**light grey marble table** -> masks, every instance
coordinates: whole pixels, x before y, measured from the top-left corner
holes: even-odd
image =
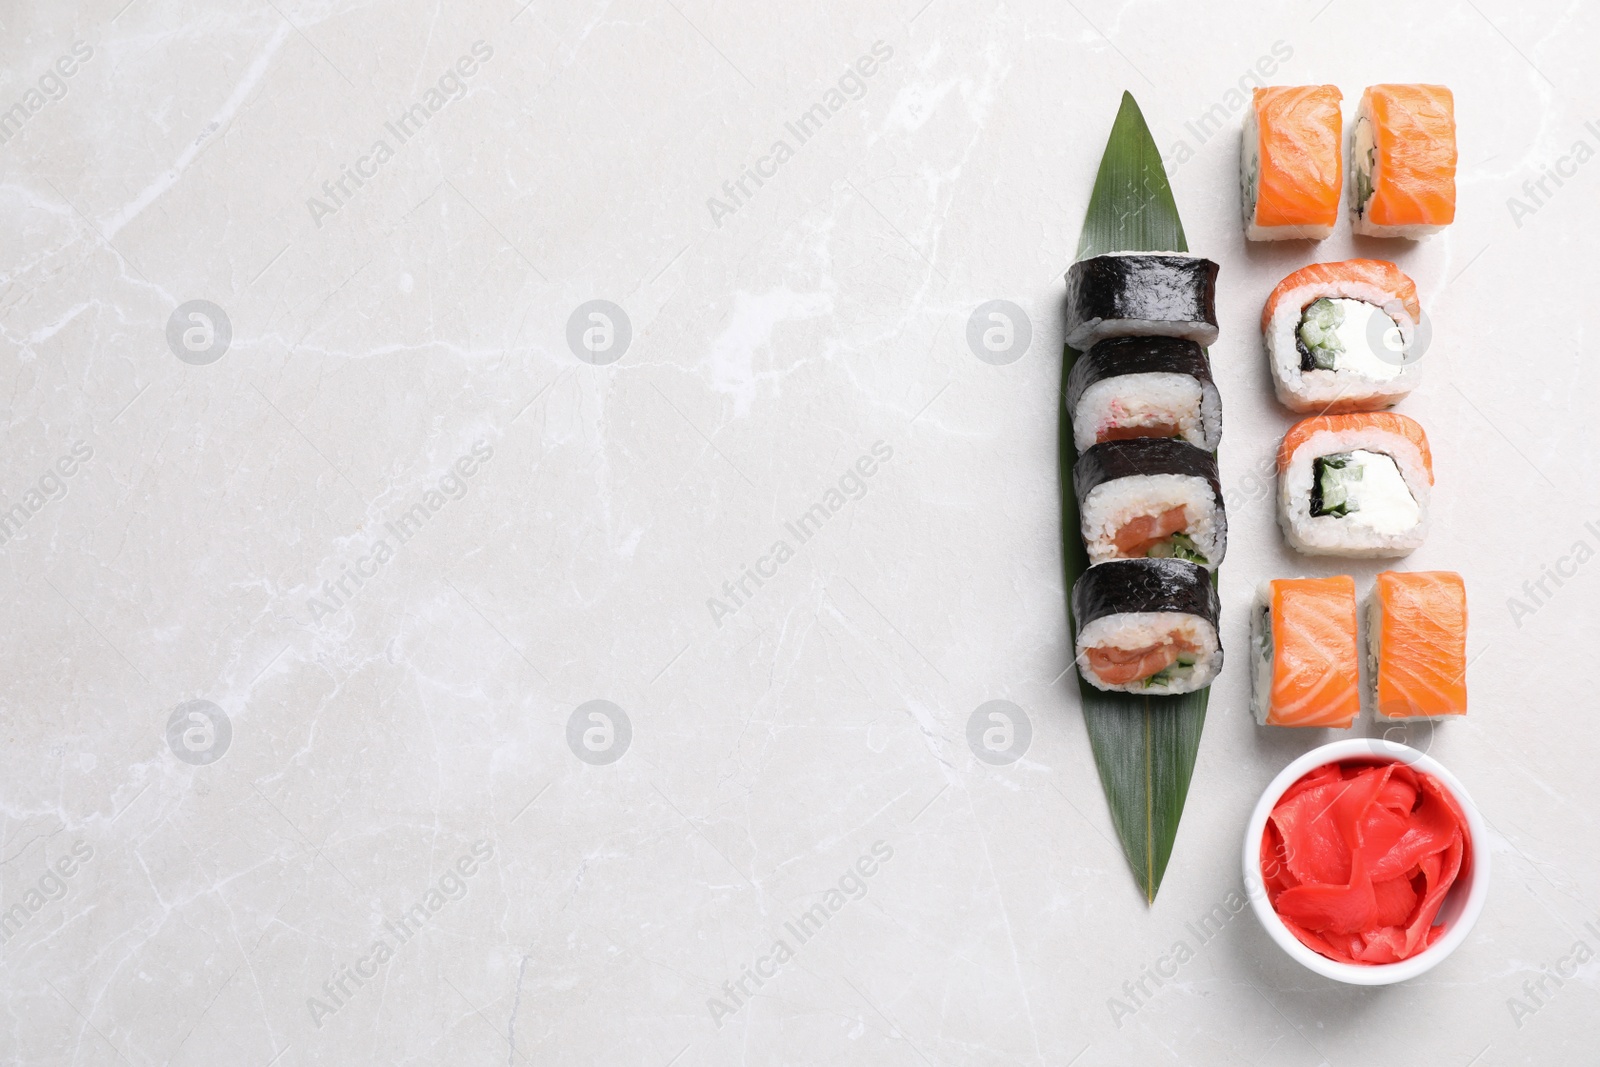
[[[1541,1064],[1593,1062],[1600,920],[1596,706],[1586,650],[1600,646],[1600,535],[1593,330],[1600,98],[1592,77],[1600,11],[1578,2],[924,3],[731,4],[699,0],[403,3],[17,0],[0,10],[0,327],[6,625],[0,655],[0,1062],[31,1065],[556,1064]],[[1462,571],[1472,600],[1470,719],[1405,734],[1465,780],[1492,826],[1493,895],[1472,938],[1426,978],[1387,990],[1334,987],[1283,956],[1237,900],[1242,827],[1261,789],[1292,757],[1329,738],[1253,726],[1241,661],[1250,589],[1264,577],[1379,570],[1295,557],[1273,523],[1269,460],[1290,416],[1272,401],[1255,319],[1274,281],[1306,261],[1389,256],[1417,279],[1433,330],[1425,383],[1402,408],[1428,427],[1438,466],[1435,530],[1408,566]],[[1067,668],[1055,454],[1062,288],[1105,137],[1123,89],[1134,91],[1168,160],[1192,249],[1220,261],[1222,465],[1234,536],[1221,584],[1231,664],[1217,684],[1179,839],[1158,901],[1144,904],[1114,839]],[[1459,222],[1434,240],[1246,247],[1236,214],[1241,94],[1258,72],[1272,83],[1337,83],[1350,111],[1367,83],[1437,80],[1455,88],[1462,148]],[[980,761],[967,741],[973,712],[994,699],[1020,707],[1017,761]],[[967,339],[974,311],[996,299],[1019,307],[1012,350],[980,360]]]

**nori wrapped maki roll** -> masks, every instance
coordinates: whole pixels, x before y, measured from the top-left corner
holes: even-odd
[[[1214,571],[1226,553],[1226,517],[1214,455],[1179,439],[1145,438],[1096,444],[1083,453],[1074,467],[1073,480],[1079,509],[1081,534],[1092,564],[1115,560],[1147,557],[1184,559]]]
[[[1104,338],[1123,336],[1172,336],[1186,338],[1204,346],[1215,342],[1218,332],[1214,291],[1219,265],[1209,260],[1181,253],[1111,253],[1078,261],[1067,272],[1067,344],[1081,352]]]
[[[1157,695],[1186,693],[1211,685],[1224,660],[1218,633],[1219,601],[1209,573],[1201,567],[1178,559],[1129,559],[1092,566],[1077,581],[1072,592],[1072,609],[1077,628],[1076,661],[1081,676],[1099,689]]]
[[[1099,342],[1075,361],[1068,376],[1065,394],[1079,453],[1100,442],[1138,438],[1179,438],[1212,452],[1218,447],[1222,427],[1221,402],[1205,352],[1193,341],[1169,337],[1116,337]]]

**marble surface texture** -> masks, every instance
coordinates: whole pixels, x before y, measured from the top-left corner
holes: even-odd
[[[760,5],[711,0],[17,1],[0,6],[0,320],[4,624],[0,666],[0,1063],[21,1065],[670,1064],[1541,1064],[1593,1062],[1600,941],[1600,801],[1593,681],[1582,650],[1600,646],[1600,501],[1588,316],[1597,288],[1600,8],[1573,0],[962,3],[946,0]],[[1267,463],[1291,416],[1273,402],[1255,321],[1276,279],[1313,259],[1389,256],[1416,278],[1432,327],[1425,382],[1401,409],[1426,425],[1436,457],[1435,529],[1407,566],[1462,571],[1472,605],[1469,719],[1400,733],[1464,779],[1492,827],[1493,893],[1473,936],[1440,968],[1399,988],[1338,988],[1291,962],[1246,911],[1232,915],[1244,821],[1273,774],[1329,735],[1257,729],[1240,658],[1217,681],[1179,841],[1158,900],[1144,903],[1117,846],[1086,739],[1065,636],[1055,449],[1063,287],[1102,146],[1123,89],[1134,91],[1168,160],[1192,248],[1220,262],[1222,465],[1233,537],[1222,579],[1224,642],[1238,656],[1251,588],[1264,577],[1380,570],[1296,557],[1276,532]],[[1460,124],[1459,222],[1433,240],[1246,246],[1236,212],[1240,93],[1259,69],[1275,84],[1336,83],[1353,104],[1376,81],[1436,81],[1454,87]],[[968,722],[995,699],[1017,706],[1028,747],[1013,763],[977,759]],[[997,299],[1019,308],[1005,358],[968,344],[974,311]]]

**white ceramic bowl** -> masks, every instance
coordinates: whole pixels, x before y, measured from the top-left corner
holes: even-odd
[[[1485,823],[1462,784],[1436,760],[1410,747],[1376,738],[1342,740],[1316,748],[1289,764],[1265,790],[1250,819],[1243,846],[1243,874],[1247,893],[1259,921],[1275,942],[1292,958],[1316,973],[1343,983],[1368,986],[1392,984],[1421,975],[1440,963],[1465,940],[1483,908],[1489,888],[1490,860]],[[1260,867],[1261,842],[1269,815],[1284,792],[1296,781],[1319,766],[1350,760],[1402,762],[1436,778],[1450,790],[1466,815],[1472,867],[1465,878],[1457,880],[1438,911],[1446,930],[1436,942],[1411,958],[1392,964],[1359,965],[1330,960],[1303,944],[1282,922],[1269,902]]]

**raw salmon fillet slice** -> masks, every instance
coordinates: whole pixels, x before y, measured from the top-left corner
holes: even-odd
[[[1273,658],[1267,725],[1348,728],[1360,712],[1360,694],[1358,685],[1357,610],[1354,579],[1348,575],[1318,579],[1283,579],[1271,581],[1272,650]]]
[[[1335,433],[1369,428],[1405,437],[1415,445],[1420,453],[1429,477],[1429,484],[1433,483],[1433,467],[1426,435],[1419,423],[1406,416],[1391,412],[1370,412],[1315,416],[1304,419],[1291,428],[1285,435],[1279,450],[1277,463],[1280,474],[1289,468],[1294,453],[1315,433],[1324,430]]]
[[[1268,330],[1282,300],[1289,294],[1316,283],[1345,282],[1366,283],[1397,295],[1414,323],[1421,320],[1421,308],[1414,281],[1390,261],[1359,258],[1343,261],[1312,264],[1288,275],[1273,289],[1264,306],[1261,322],[1263,333]]]
[[[1385,84],[1370,86],[1364,93],[1363,108],[1371,116],[1377,160],[1374,191],[1365,208],[1365,216],[1374,224],[1386,226],[1441,226],[1453,223],[1456,206],[1455,177],[1458,159],[1452,91],[1445,86],[1425,84]]]
[[[1254,224],[1261,227],[1306,226],[1332,226],[1337,224],[1343,172],[1341,94],[1336,85],[1257,87],[1252,95],[1257,118],[1258,174]]]
[[[1385,572],[1378,574],[1373,595],[1378,605],[1373,643],[1376,654],[1376,712],[1384,718],[1436,717],[1467,713],[1466,668],[1467,603],[1463,579],[1455,572]]]

